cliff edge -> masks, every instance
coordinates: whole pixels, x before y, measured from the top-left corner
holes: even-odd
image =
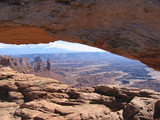
[[[125,88],[117,86],[111,85],[101,85],[93,87],[79,88],[74,88],[65,84],[63,84],[56,80],[47,78],[39,77],[35,77],[34,75],[28,74],[19,73],[14,71],[8,67],[0,68],[0,119],[3,120],[56,120],[136,120],[160,120],[160,93],[149,90],[140,90],[136,88]]]

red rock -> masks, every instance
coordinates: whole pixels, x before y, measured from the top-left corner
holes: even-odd
[[[90,87],[86,88],[74,88],[70,86],[63,84],[56,80],[47,78],[40,77],[36,77],[33,75],[20,73],[16,72],[11,69],[6,67],[7,68],[0,68],[0,78],[2,78],[0,81],[0,94],[1,92],[0,101],[0,119],[13,120],[29,119],[32,120],[78,120],[87,119],[85,120],[91,119],[96,120],[100,119],[109,120],[128,120],[143,119],[150,120],[154,118],[159,120],[159,98],[160,96],[158,92],[147,90],[140,90],[135,88],[131,88],[127,87],[125,88],[117,86],[105,85],[95,86],[94,88]],[[5,77],[8,75],[13,75],[10,77]]]
[[[26,44],[47,43],[52,42],[58,40],[63,40],[71,42],[76,42],[100,48],[122,56],[124,56],[132,59],[136,59],[160,71],[160,55],[159,57],[160,50],[159,31],[160,33],[159,13],[160,15],[159,6],[159,0],[134,0],[130,1],[126,0],[101,0],[103,1],[95,0],[85,0],[87,1],[79,0],[24,0],[1,0],[0,4],[1,8],[0,22],[0,35],[1,37],[0,42],[4,43],[17,44]],[[17,9],[16,12],[13,8]]]
[[[47,59],[47,65],[46,69],[49,71],[52,70],[51,67],[51,63],[49,59]]]
[[[21,92],[10,91],[8,94],[9,94],[9,98],[7,99],[11,100],[18,99],[22,99],[24,97]]]
[[[27,59],[28,58],[14,58],[7,56],[0,56],[0,67],[10,67],[14,70],[22,73],[33,74],[34,74],[34,71]]]
[[[132,120],[139,119],[152,120],[153,118],[154,111],[154,107],[156,100],[152,98],[139,97],[135,97],[131,102],[129,102],[124,110],[123,114],[124,118],[124,120]]]
[[[155,103],[154,110],[155,110],[154,113],[154,119],[160,119],[160,100],[159,100]]]
[[[40,57],[38,56],[37,55],[34,59],[34,63],[32,64],[34,64],[34,68],[35,72],[42,71],[43,71],[43,63]]]

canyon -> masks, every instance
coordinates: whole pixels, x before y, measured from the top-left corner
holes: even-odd
[[[32,44],[52,42],[58,40],[62,40],[84,44],[100,48],[125,57],[141,61],[143,63],[156,70],[160,71],[160,5],[160,0],[0,0],[0,43],[17,44]],[[0,67],[0,119],[5,120],[71,120],[137,120],[160,120],[160,93],[152,90],[144,89],[140,89],[132,87],[121,87],[117,85],[101,85],[90,87],[85,87],[75,88],[53,79],[35,76],[29,73],[34,73],[34,69],[28,70],[28,64],[25,59],[18,58],[14,60],[6,56],[5,60],[1,57],[0,63],[4,65]],[[49,71],[49,60],[47,67],[44,71],[40,62],[36,70],[40,71],[40,75],[46,75]],[[153,87],[157,85],[157,80],[153,83],[151,82],[145,83]],[[144,81],[142,84],[138,84],[139,87],[144,88]],[[17,65],[22,67],[17,69]],[[123,79],[118,79],[119,81],[123,81]],[[11,68],[3,66],[11,66]],[[128,77],[124,77],[125,80]],[[80,79],[79,81],[84,81]]]
[[[6,56],[8,55],[1,56],[0,54],[0,68],[3,67],[9,67],[18,72],[28,74],[32,74],[37,76],[46,77],[52,78],[55,79],[62,81],[64,81],[64,77],[58,74],[51,70],[52,69],[50,65],[49,67],[50,62],[48,60],[47,63],[46,67],[43,65],[44,63],[39,56],[36,56],[34,59],[33,63],[31,64],[28,60],[27,58],[14,57]]]
[[[88,52],[86,53],[61,53],[39,54],[28,54],[14,55],[17,57],[23,58],[27,58],[32,65],[33,65],[34,61],[34,56],[39,56],[43,62],[44,69],[46,69],[48,59],[49,57],[52,70],[52,71],[57,74],[52,74],[48,75],[50,73],[47,71],[43,72],[43,73],[39,71],[36,75],[43,77],[55,78],[56,75],[62,76],[57,79],[58,80],[63,83],[76,87],[90,87],[102,84],[119,85],[125,87],[136,87],[140,89],[151,89],[160,92],[160,87],[159,89],[160,83],[160,72],[154,70],[150,68],[138,61],[115,55],[111,54],[107,52]]]
[[[113,85],[119,85],[123,87],[136,87],[140,89],[151,89],[160,92],[160,72],[156,71],[137,61],[129,59],[119,56],[113,55],[109,53],[105,52],[99,53],[94,52],[92,53],[65,53],[43,54],[31,54],[13,55],[13,57],[7,56],[0,56],[0,67],[11,67],[12,69],[21,73],[24,73],[33,74],[37,76],[50,78],[55,79],[63,83],[76,87],[89,87],[96,86],[100,84]]]
[[[27,58],[15,58],[8,56],[7,55],[3,56],[0,55],[0,68],[3,67],[8,67],[8,66],[12,68],[14,70],[22,73],[35,74],[35,72],[33,68],[32,68],[30,63],[29,62]]]

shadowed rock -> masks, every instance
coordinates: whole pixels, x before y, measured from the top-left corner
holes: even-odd
[[[45,43],[52,42],[56,40],[63,40],[72,42],[76,42],[97,47],[111,52],[119,55],[138,60],[157,70],[160,70],[160,21],[159,23],[160,15],[160,5],[158,0],[134,0],[130,1],[126,0],[84,0],[0,0],[0,35],[1,37],[0,42],[13,44],[18,44]]]
[[[49,59],[47,59],[47,66],[46,68],[49,72],[51,69],[51,63]]]
[[[160,119],[160,100],[158,100],[155,105],[154,110],[155,110],[154,115],[154,119]]]
[[[90,119],[95,120],[101,119],[108,120],[139,120],[143,119],[144,120],[151,120],[155,118],[159,118],[159,107],[160,93],[148,90],[140,90],[136,88],[125,88],[117,86],[109,85],[102,85],[93,87],[79,88],[74,88],[65,84],[63,84],[56,80],[47,78],[39,77],[33,76],[35,75],[18,73],[7,67],[2,67],[4,68],[0,68],[0,93],[1,94],[0,99],[0,119],[5,120],[33,119],[36,120],[70,120],[68,119],[75,120],[82,120],[86,119],[86,120]],[[5,75],[13,75],[9,78],[1,77]]]
[[[22,73],[33,74],[34,74],[34,72],[33,68],[32,68],[30,63],[29,63],[27,58],[15,58],[8,56],[0,56],[0,67],[10,67],[15,70]]]
[[[42,71],[43,71],[43,63],[40,57],[41,56],[36,56],[34,59],[34,64],[33,62],[35,72]]]

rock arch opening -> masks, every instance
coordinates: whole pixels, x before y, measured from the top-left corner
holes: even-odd
[[[40,44],[18,45],[0,44],[0,54],[7,55],[11,56],[1,56],[0,62],[2,66],[9,66],[15,70],[24,73],[34,74],[38,76],[51,78],[56,79],[64,83],[77,87],[84,87],[95,86],[101,84],[110,84],[124,86],[137,87],[141,89],[153,89],[157,91],[160,91],[159,87],[160,83],[159,81],[160,77],[160,73],[150,68],[138,61],[119,56],[105,51],[101,49],[96,48],[80,44],[61,41],[54,42],[50,42],[49,44]],[[5,65],[2,63],[6,63]]]
[[[160,71],[160,21],[160,0],[0,0],[0,42],[14,44],[29,44],[46,43],[61,39],[67,41],[80,43],[100,48],[116,54],[140,61],[153,68]],[[22,74],[15,72],[9,68],[2,68],[0,71],[0,82],[2,97],[0,103],[0,119],[12,119],[10,120],[19,119],[73,119],[91,119],[89,118],[98,119],[122,119],[126,120],[131,119],[156,119],[160,118],[159,109],[159,101],[156,100],[160,98],[160,96],[158,92],[147,90],[140,90],[136,88],[122,88],[115,86],[101,86],[86,88],[74,88],[64,84],[61,84],[57,81],[45,78],[38,78],[31,75]],[[17,59],[7,58],[9,61],[3,63],[18,66],[24,63],[26,67],[27,65],[26,59]],[[158,81],[148,80],[148,84],[154,87],[159,85]],[[144,69],[138,73],[142,74]],[[14,64],[10,63],[11,59]],[[65,74],[59,73],[63,76]],[[0,59],[4,59],[1,56]],[[102,69],[106,69],[103,66]],[[30,71],[22,70],[26,72]],[[46,64],[51,61],[46,62]]]

